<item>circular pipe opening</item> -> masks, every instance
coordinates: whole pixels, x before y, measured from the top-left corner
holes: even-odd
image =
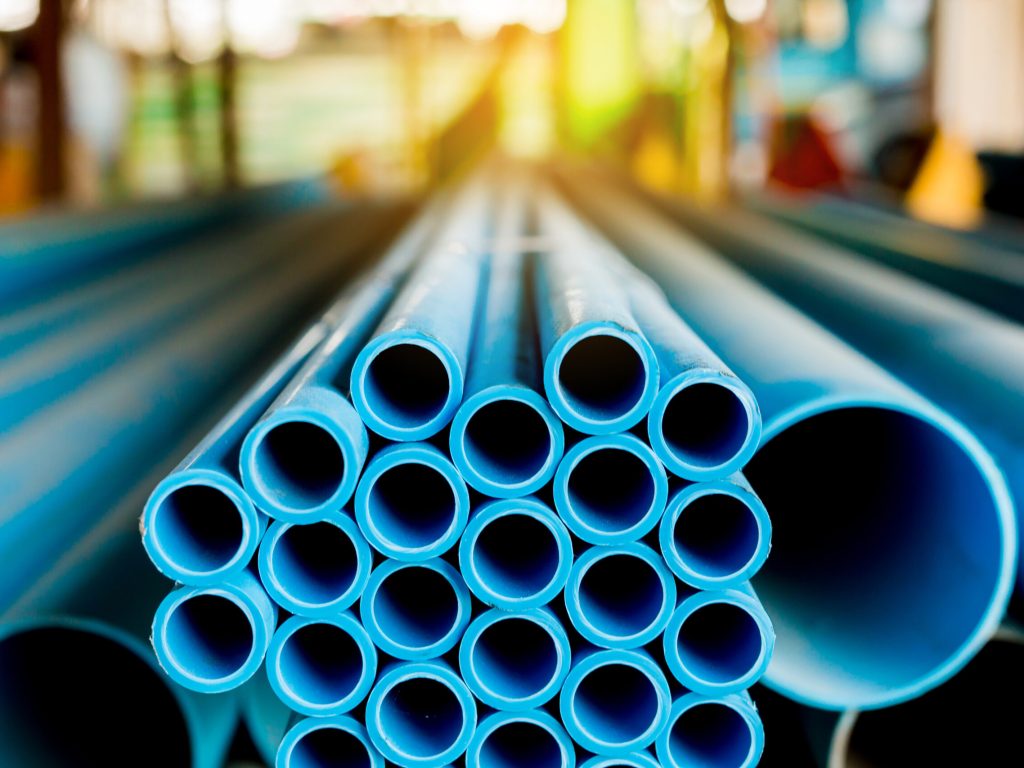
[[[455,632],[460,622],[461,608],[458,594],[452,583],[439,571],[427,567],[407,566],[393,571],[385,576],[378,588],[370,597],[370,610],[373,623],[382,636],[397,649],[411,652],[432,648],[442,643]]]
[[[730,462],[742,451],[752,431],[750,416],[742,400],[731,388],[710,382],[698,382],[677,389],[671,396],[657,425],[669,451],[681,464],[701,470],[715,469]]]
[[[482,768],[563,768],[566,764],[560,742],[554,734],[540,723],[526,720],[513,720],[499,725],[487,734],[480,745],[477,764]]]
[[[456,746],[463,735],[466,723],[461,701],[454,691],[442,681],[426,677],[414,677],[399,682],[389,689],[381,699],[378,716],[382,731],[396,751],[412,760],[427,760],[441,756]]]
[[[609,422],[621,418],[639,405],[646,391],[648,372],[643,358],[638,350],[625,339],[610,334],[594,334],[578,339],[567,348],[557,364],[556,374],[559,393],[568,409],[588,421],[597,422]]]
[[[725,602],[711,602],[696,608],[683,620],[675,639],[675,650],[682,667],[695,678],[711,685],[726,685],[742,679],[751,673],[760,662],[764,644],[759,625],[753,616],[742,606]]]
[[[680,768],[742,768],[747,765],[754,745],[751,729],[742,714],[732,707],[718,702],[706,701],[693,705],[682,711],[670,725],[667,741],[667,756],[673,766]]]
[[[242,513],[234,501],[220,489],[209,485],[191,484],[176,488],[164,496],[153,511],[151,525],[153,538],[159,543],[159,548],[173,565],[186,572],[200,574],[209,574],[225,568],[238,556],[244,545],[245,532]]]
[[[354,699],[363,683],[369,662],[357,641],[344,629],[329,623],[310,623],[300,627],[286,637],[280,648],[277,668],[283,688],[290,693],[301,703],[314,708],[324,708],[344,702],[349,708],[359,702]]]
[[[524,401],[505,398],[484,403],[471,414],[466,423],[463,438],[463,449],[467,464],[484,479],[497,485],[514,487],[528,484],[547,469],[554,453],[554,440],[548,423],[534,406]]]
[[[435,352],[423,345],[411,343],[395,343],[383,347],[372,357],[366,366],[362,382],[362,398],[366,409],[387,426],[403,430],[421,427],[439,417],[443,412],[451,396],[452,385],[447,368]]]
[[[252,619],[243,607],[233,600],[219,595],[201,593],[182,600],[168,612],[162,634],[168,659],[186,677],[202,682],[223,680],[239,673],[243,668],[254,651],[255,640]]]
[[[272,501],[288,509],[303,510],[314,509],[329,501],[342,485],[346,470],[344,453],[333,435],[321,426],[307,421],[288,421],[271,426],[256,443],[255,460],[259,474],[259,490]]]
[[[493,593],[511,601],[524,600],[546,591],[558,576],[563,555],[555,534],[545,522],[529,514],[521,513],[509,513],[496,518],[481,529],[471,549],[472,566],[479,580]]]
[[[360,553],[350,533],[329,522],[319,522],[307,525],[288,525],[273,543],[268,562],[278,588],[291,600],[300,605],[312,607],[335,605],[351,593],[354,601],[361,569]]]
[[[374,762],[367,747],[359,737],[350,732],[339,728],[323,727],[309,731],[297,740],[291,750],[285,768],[374,768]]]
[[[645,740],[658,719],[661,703],[658,690],[649,676],[634,666],[613,662],[601,665],[591,670],[582,678],[571,701],[571,707],[576,723],[583,733],[596,742],[621,747]]]
[[[527,618],[511,616],[494,621],[484,628],[470,648],[468,670],[471,676],[496,699],[504,701],[519,701],[538,696],[556,680],[561,670],[558,642],[545,627]]]
[[[670,556],[674,555],[692,574],[706,579],[723,580],[743,571],[755,557],[760,547],[762,533],[756,517],[748,505],[741,499],[728,493],[710,492],[690,499],[681,509],[672,528]]]
[[[388,549],[421,550],[436,544],[448,536],[458,516],[459,502],[456,492],[448,478],[435,467],[422,463],[409,461],[388,467],[372,480],[366,498],[366,513],[373,530]]]
[[[641,536],[647,519],[656,520],[658,489],[651,467],[636,453],[616,446],[604,446],[588,451],[568,470],[565,498],[569,514],[565,516],[568,524],[578,520],[576,533],[586,540],[593,539],[591,531],[604,536],[629,535],[631,531]]]

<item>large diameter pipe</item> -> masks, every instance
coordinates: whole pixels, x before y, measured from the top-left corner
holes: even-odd
[[[274,768],[327,768],[331,766],[355,766],[361,768],[385,768],[385,759],[371,743],[366,729],[363,724],[348,716],[308,718],[299,721],[287,731],[276,754]]]
[[[764,728],[748,695],[737,694],[721,697],[710,697],[695,693],[685,693],[673,703],[667,726],[658,738],[656,749],[660,764],[666,768],[753,768],[758,765],[765,746]]]
[[[575,746],[562,725],[548,713],[540,710],[525,712],[494,712],[481,720],[468,747],[465,758],[466,768],[576,768]]]
[[[397,663],[382,674],[371,692],[367,705],[367,728],[371,742],[387,760],[405,768],[439,768],[455,761],[466,751],[477,725],[477,709],[472,695],[460,678],[444,663],[435,661]]]
[[[601,248],[593,233],[586,229],[556,196],[547,193],[538,201],[539,233],[550,240],[550,248],[537,261],[535,297],[543,365],[544,389],[552,408],[569,426],[585,434],[610,434],[629,429],[641,421],[651,408],[658,389],[659,372],[656,354],[644,337],[633,314],[627,294],[603,262],[595,257]]]
[[[586,176],[586,185],[567,180],[586,207],[665,290],[684,319],[703,337],[715,339],[722,356],[755,393],[764,417],[764,441],[744,473],[773,516],[774,551],[758,577],[758,593],[775,625],[778,643],[765,682],[801,702],[829,709],[884,706],[918,695],[956,673],[992,634],[1007,604],[1013,578],[1017,536],[1011,500],[1003,478],[989,454],[962,425],[674,226],[670,221],[603,182]],[[830,514],[819,513],[824,499]]]

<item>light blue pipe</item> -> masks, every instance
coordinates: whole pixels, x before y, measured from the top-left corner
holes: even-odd
[[[676,604],[677,594],[676,582],[661,556],[645,544],[633,542],[621,545],[591,548],[582,554],[573,566],[565,590],[565,603],[569,618],[575,628],[587,641],[604,648],[637,648],[655,640],[666,628]]]
[[[764,749],[765,739],[764,729],[750,698],[745,694],[735,694],[723,697],[710,697],[695,693],[686,693],[673,702],[668,724],[658,739],[656,747],[659,763],[666,768],[753,768],[758,765]]]
[[[271,687],[265,669],[258,673],[237,692],[240,701],[242,722],[264,764],[269,766],[274,764],[279,747],[285,734],[298,716],[278,698]]]
[[[427,440],[448,425],[462,401],[466,371],[481,294],[485,286],[489,250],[484,244],[491,231],[491,191],[478,180],[463,187],[444,225],[365,347],[360,352],[352,368],[350,387],[354,406],[368,428],[386,438],[399,441]]]
[[[360,615],[364,626],[375,644],[385,653],[398,659],[421,660],[441,656],[456,646],[470,620],[471,608],[471,595],[459,573],[444,560],[435,559],[416,563],[386,560],[373,571],[360,602]]]
[[[597,255],[607,245],[588,229],[554,195],[545,194],[537,204],[541,237],[550,239],[550,249],[537,260],[535,295],[545,392],[553,410],[571,427],[586,434],[608,434],[627,430],[641,421],[651,408],[658,390],[659,372],[656,355],[639,328],[626,293]]]
[[[527,610],[547,604],[561,592],[568,578],[573,561],[573,545],[568,530],[549,507],[538,500],[532,497],[491,501],[482,505],[473,513],[459,543],[459,566],[464,579],[475,596],[486,604],[506,610]]]
[[[1011,500],[1002,475],[979,441],[958,422],[682,232],[664,217],[589,175],[576,174],[573,189],[591,215],[614,233],[631,257],[663,287],[681,316],[704,338],[714,339],[724,359],[753,390],[764,416],[764,441],[744,473],[773,516],[774,549],[758,578],[758,593],[775,625],[778,643],[765,682],[794,699],[822,708],[879,707],[914,697],[947,679],[968,661],[995,629],[1007,604],[1015,570],[1017,535]],[[739,224],[730,216],[720,230],[737,231]],[[758,232],[759,248],[772,239]]]
[[[382,674],[370,694],[366,709],[366,724],[371,742],[387,760],[404,768],[439,768],[453,762],[465,752],[477,727],[477,713],[475,701],[463,682],[446,664],[438,661],[396,663]]]
[[[377,666],[377,651],[362,625],[349,613],[341,613],[332,618],[314,619],[294,616],[285,621],[275,632],[268,649],[266,659],[267,677],[276,695],[293,710],[302,714],[320,717],[344,714],[359,705],[368,694],[376,676]]]
[[[442,451],[427,443],[404,443],[386,446],[368,463],[357,487],[354,501],[355,517],[361,531],[372,546],[385,556],[408,562],[423,561],[442,555],[456,544],[468,523],[470,500],[465,481]]]
[[[584,749],[599,755],[624,756],[643,750],[653,743],[668,723],[672,700],[667,680],[657,663],[644,651],[630,650],[603,650],[579,655],[561,691],[559,705],[562,722],[574,740]]]
[[[274,762],[275,768],[328,768],[332,766],[356,766],[360,768],[385,768],[385,760],[370,741],[365,727],[359,721],[347,716],[302,719],[287,731]]]
[[[183,687],[202,693],[219,693],[235,689],[251,678],[262,664],[277,622],[278,611],[253,574],[243,571],[213,587],[182,587],[171,592],[161,603],[154,616],[152,642],[160,665],[172,680]]]
[[[368,582],[373,562],[373,553],[354,520],[344,512],[338,512],[316,523],[301,525],[279,521],[272,523],[260,544],[257,563],[261,581],[271,598],[290,613],[315,618],[335,616],[350,607],[361,597]]]
[[[668,481],[664,467],[648,445],[630,433],[587,437],[567,451],[555,474],[552,489],[556,511],[571,532],[584,541],[592,544],[611,545],[637,540],[655,528],[663,514],[668,496]]]
[[[771,548],[772,525],[767,510],[742,474],[736,474],[727,479],[694,483],[681,488],[671,497],[659,527],[659,542],[661,551],[669,567],[677,577],[690,586],[699,589],[723,589],[746,582],[753,578],[763,565]]]
[[[673,614],[663,636],[664,657],[671,673],[688,690],[709,695],[723,696],[747,689],[762,677],[767,669],[774,649],[775,635],[771,622],[750,586],[745,584],[739,588],[710,591],[697,591],[683,597]]]
[[[468,687],[482,703],[499,710],[521,712],[543,706],[557,695],[570,669],[572,656],[569,637],[557,618],[547,609],[513,612],[491,609],[478,616],[468,627],[459,649],[460,672]]]
[[[663,768],[648,752],[635,752],[630,754],[613,757],[607,756],[592,756],[583,763],[580,768]]]
[[[466,768],[576,768],[575,746],[564,728],[553,717],[543,710],[524,712],[495,712],[482,719],[468,747],[465,758]]]
[[[484,306],[475,333],[464,401],[453,418],[448,442],[453,461],[472,489],[497,498],[513,498],[535,493],[551,480],[564,449],[564,430],[542,394],[542,378],[537,346],[534,312],[529,299],[528,261],[523,249],[515,240],[525,233],[525,200],[521,194],[511,193],[500,208]]]

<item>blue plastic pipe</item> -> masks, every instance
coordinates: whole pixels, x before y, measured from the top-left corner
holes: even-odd
[[[475,701],[463,682],[445,663],[437,661],[399,662],[383,672],[371,692],[367,705],[367,728],[371,742],[387,760],[403,768],[440,768],[453,762],[466,751],[477,725],[477,713]]]
[[[658,282],[685,320],[703,338],[714,339],[722,358],[753,390],[764,416],[764,441],[744,473],[773,516],[774,549],[758,578],[758,593],[776,627],[777,645],[765,682],[794,699],[822,708],[879,707],[910,698],[944,681],[966,663],[993,632],[1007,604],[1015,570],[1016,530],[1011,500],[1001,473],[977,439],[959,423],[649,208],[590,175],[577,173],[569,183],[590,214],[608,228],[629,256]],[[737,230],[739,225],[730,217],[719,229]],[[772,241],[761,232],[755,232],[760,248]]]
[[[285,621],[275,632],[266,655],[266,670],[271,687],[282,702],[301,714],[320,717],[344,714],[359,705],[368,694],[376,676],[377,666],[377,651],[362,625],[348,612],[329,618],[314,619],[294,616]]]
[[[656,747],[659,763],[665,768],[753,768],[758,765],[764,749],[765,739],[764,729],[750,698],[745,694],[734,694],[723,697],[710,697],[695,693],[686,693],[673,702],[667,726],[658,739]]]
[[[473,513],[459,543],[459,565],[462,575],[473,594],[485,604],[508,610],[527,610],[547,604],[561,592],[568,578],[573,560],[573,545],[568,530],[547,505],[532,497],[491,501],[482,505]]]
[[[301,525],[279,521],[272,523],[260,544],[258,556],[258,568],[261,580],[268,593],[279,605],[293,614],[317,618],[334,616],[352,606],[362,595],[369,578],[373,562],[372,551],[352,517],[340,511],[319,522]]]
[[[271,687],[265,670],[258,673],[236,693],[240,700],[242,722],[259,756],[265,765],[274,765],[284,736],[297,719],[297,715],[278,698]],[[327,721],[332,718],[313,718],[318,721]]]
[[[251,678],[262,664],[277,623],[278,611],[253,574],[245,570],[213,587],[181,587],[171,592],[159,606],[154,617],[152,641],[160,665],[172,680],[185,688],[203,693],[219,693],[235,689]]]
[[[665,469],[650,447],[643,441],[629,433],[588,437],[577,443],[566,452],[555,474],[552,490],[556,510],[571,532],[584,541],[593,544],[619,544],[639,539],[656,527],[664,512],[668,494],[668,482]]]
[[[528,259],[520,240],[526,228],[524,196],[516,190],[500,205],[494,248],[491,258],[485,304],[475,333],[464,401],[455,414],[448,437],[452,460],[472,489],[497,498],[514,498],[536,492],[551,480],[564,449],[564,430],[544,397],[534,314],[529,295]]]
[[[422,660],[441,656],[456,646],[470,620],[471,595],[459,573],[444,560],[436,559],[415,563],[386,560],[373,571],[360,602],[360,615],[364,626],[377,647],[387,655],[406,660]]]
[[[628,295],[598,255],[604,246],[595,233],[587,229],[554,194],[544,194],[538,202],[539,229],[542,237],[550,240],[550,248],[537,259],[535,294],[545,392],[553,410],[571,427],[586,434],[610,434],[632,428],[646,416],[658,392],[659,372],[656,354],[643,335],[632,312]]]
[[[495,712],[482,719],[468,747],[465,758],[466,768],[576,768],[575,746],[563,727],[549,714],[541,709],[527,712]]]
[[[771,622],[750,586],[744,584],[741,588],[710,591],[696,591],[685,596],[674,611],[663,636],[664,657],[673,676],[688,690],[709,695],[723,696],[747,689],[765,674],[773,652],[775,637]]]
[[[491,192],[479,179],[464,186],[454,201],[450,214],[403,289],[365,347],[359,353],[351,371],[352,402],[368,428],[386,438],[399,441],[422,441],[440,432],[451,421],[463,398],[465,377],[480,298],[486,284],[489,245],[484,241],[492,232]]]
[[[699,589],[721,589],[740,584],[753,578],[763,565],[770,551],[772,528],[767,510],[742,474],[736,474],[727,479],[694,483],[680,488],[671,498],[659,526],[659,542],[661,551],[669,567],[678,578],[690,586]]]
[[[613,757],[596,755],[591,757],[581,764],[581,768],[663,768],[647,751],[627,754]]]
[[[439,449],[427,443],[404,443],[385,447],[369,461],[357,487],[354,501],[355,517],[361,531],[372,546],[385,556],[408,562],[428,560],[442,555],[456,544],[467,524],[470,502],[465,482],[450,460]]]
[[[571,666],[571,650],[569,638],[561,624],[548,609],[513,612],[491,609],[478,616],[468,627],[459,648],[459,663],[461,675],[472,692],[482,703],[499,710],[521,712],[543,706],[558,694]]]
[[[606,650],[579,654],[560,694],[559,707],[563,724],[574,740],[584,749],[599,755],[624,756],[645,749],[655,741],[667,725],[672,701],[668,683],[658,664],[644,651],[630,650]]]
[[[347,716],[309,718],[298,722],[288,730],[276,755],[275,768],[328,768],[332,766],[355,766],[359,768],[385,768],[384,758],[371,743],[365,727],[359,721]]]

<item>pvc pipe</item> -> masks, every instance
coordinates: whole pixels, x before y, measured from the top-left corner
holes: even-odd
[[[267,652],[266,665],[268,679],[276,695],[289,707],[302,714],[321,717],[344,714],[359,705],[368,694],[377,672],[377,652],[364,628],[350,613],[344,613],[331,618],[314,619],[294,616],[285,621],[275,632]]]
[[[438,768],[453,762],[466,751],[477,725],[477,711],[472,695],[458,676],[444,663],[437,661],[397,663],[383,673],[371,692],[367,705],[367,728],[371,742],[387,760],[405,768]]]
[[[830,741],[841,713],[814,709],[797,703],[761,685],[756,685],[749,691],[766,734],[765,749],[761,759],[761,766],[827,766]]]
[[[243,485],[258,506],[273,518],[296,523],[312,523],[345,506],[354,491],[369,448],[368,434],[345,391],[349,371],[356,354],[392,300],[430,234],[438,203],[424,210],[387,251],[378,264],[343,292],[334,305],[335,329],[310,358],[247,435],[241,448],[240,469]]]
[[[296,717],[295,713],[280,700],[271,688],[264,668],[263,672],[258,673],[238,691],[241,707],[242,722],[264,766],[274,765],[283,739]],[[326,721],[330,718],[316,718],[316,721]]]
[[[258,567],[261,580],[268,593],[281,607],[294,614],[316,618],[335,616],[353,605],[362,596],[369,578],[373,561],[372,552],[354,520],[344,512],[338,512],[317,523],[299,525],[277,521],[270,526],[260,545],[258,557]]]
[[[406,443],[385,447],[368,463],[357,488],[354,501],[355,517],[361,531],[372,546],[385,556],[408,562],[428,560],[443,554],[456,544],[467,524],[470,500],[465,482],[453,465],[441,451],[428,443]]]
[[[477,598],[486,604],[508,610],[527,610],[547,604],[560,593],[568,579],[573,560],[573,546],[568,530],[547,505],[532,497],[488,502],[477,509],[471,517],[459,543],[459,568],[469,588]]]
[[[688,690],[712,696],[723,696],[745,690],[763,677],[773,653],[775,636],[771,622],[750,586],[745,584],[741,589],[693,592],[682,599],[673,613],[663,636],[664,657],[671,673]]]
[[[416,563],[407,563],[387,559],[372,572],[360,603],[360,613],[363,624],[375,644],[385,653],[399,659],[414,660],[430,659],[445,654],[457,644],[470,620],[471,596],[461,577],[453,567],[439,558]]]
[[[710,697],[695,693],[686,693],[673,703],[667,726],[658,738],[656,749],[660,764],[666,768],[752,768],[758,764],[764,749],[765,737],[763,726],[748,696],[735,694],[718,698]]]
[[[879,707],[913,697],[947,679],[966,663],[994,630],[1008,600],[1015,565],[1016,533],[1011,501],[1001,473],[976,438],[960,424],[655,213],[589,176],[572,187],[589,211],[627,245],[627,253],[665,289],[677,310],[699,335],[715,339],[723,358],[753,390],[764,415],[764,441],[744,473],[773,516],[775,552],[758,576],[758,593],[775,625],[778,644],[765,683],[793,698],[821,708]],[[759,248],[773,239],[758,235]]]
[[[668,683],[660,668],[647,653],[634,650],[605,650],[578,657],[561,691],[559,705],[562,722],[575,741],[585,749],[598,755],[625,756],[651,745],[668,724],[671,699]]]
[[[564,450],[564,430],[542,394],[542,377],[536,342],[537,331],[528,291],[528,260],[516,239],[524,233],[525,198],[518,189],[507,197],[500,208],[484,306],[475,333],[464,399],[454,417],[449,435],[449,447],[453,461],[472,489],[497,498],[512,498],[535,493],[550,481]]]
[[[636,436],[625,434],[595,436],[583,439],[567,451],[556,472],[552,488],[556,511],[571,532],[584,541],[593,544],[619,544],[639,539],[656,527],[664,511],[668,494],[668,480],[663,466],[649,446]]]
[[[526,712],[494,712],[481,721],[467,749],[465,760],[466,768],[576,768],[575,746],[563,727],[549,714],[541,710]]]
[[[203,693],[217,693],[235,689],[253,676],[262,664],[277,622],[277,608],[263,590],[255,576],[244,571],[214,587],[182,587],[171,592],[161,603],[154,616],[152,642],[160,665],[172,680],[186,688]]]
[[[460,672],[468,687],[482,703],[499,710],[521,712],[543,706],[557,695],[570,669],[571,653],[569,637],[559,621],[546,608],[514,613],[492,609],[477,617],[467,628],[459,650]]]
[[[771,547],[772,524],[765,507],[742,474],[737,474],[728,479],[696,483],[681,487],[670,500],[659,527],[659,545],[667,564],[676,576],[690,586],[699,589],[722,589],[740,584],[753,578],[765,562]]]
[[[351,717],[338,716],[322,718],[311,718],[299,721],[289,729],[282,742],[274,763],[277,768],[327,768],[331,766],[357,766],[361,768],[385,768],[384,759],[370,741],[365,727]]]
[[[389,440],[413,441],[429,439],[449,424],[463,398],[465,374],[478,307],[484,284],[488,258],[481,246],[490,229],[490,191],[478,181],[464,187],[454,205],[450,217],[379,325],[368,343],[361,350],[352,368],[350,387],[355,408],[368,428]]]
[[[635,752],[625,755],[612,757],[596,755],[591,757],[582,764],[580,768],[661,768],[660,764],[646,752]]]
[[[588,549],[573,565],[565,591],[565,602],[569,618],[575,628],[587,641],[604,648],[636,648],[653,641],[665,630],[675,606],[677,593],[675,580],[659,554],[644,544],[633,542],[628,544]]]
[[[541,235],[551,238],[551,249],[537,261],[535,296],[543,366],[544,389],[552,408],[570,427],[587,434],[608,434],[627,430],[641,421],[651,407],[658,390],[659,374],[656,355],[638,327],[625,292],[608,269],[592,255],[602,247],[595,234],[583,227],[558,198],[546,193],[538,205]]]

